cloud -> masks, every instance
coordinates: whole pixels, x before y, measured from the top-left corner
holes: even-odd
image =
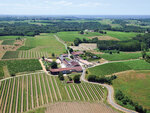
[[[56,5],[65,6],[69,6],[74,4],[71,2],[66,1],[62,0],[64,1],[52,2]]]
[[[105,6],[109,6],[110,4],[101,3],[97,2],[84,2],[86,3],[81,3],[76,6],[81,7],[96,7]]]

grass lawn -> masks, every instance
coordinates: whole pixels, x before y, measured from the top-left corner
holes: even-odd
[[[65,53],[65,49],[64,45],[57,41],[53,35],[54,34],[48,34],[44,33],[42,34],[31,38],[27,38],[24,48],[26,49],[27,48],[34,48],[31,50],[34,50],[40,52],[48,52],[49,54],[54,53],[58,55],[63,53],[64,51]]]
[[[115,89],[115,91],[119,89],[120,90],[127,96],[133,100],[135,102],[137,102],[145,108],[150,109],[150,95],[149,97],[150,93],[150,71],[135,71],[137,72],[132,72],[121,74],[118,76],[118,78],[113,81],[113,86]]]
[[[89,68],[88,71],[89,69],[89,74],[100,76],[106,75],[110,75],[114,73],[125,71],[130,70],[150,70],[150,63],[148,63],[143,60],[134,60],[134,61],[118,62],[105,64],[103,65],[97,66],[93,68]]]
[[[86,37],[100,36],[101,36],[101,34],[97,32],[92,32],[94,33],[90,32],[88,34],[84,34],[82,35],[77,32],[79,31],[72,31],[70,32],[59,32],[58,31],[57,36],[66,42],[72,42],[77,38],[83,39],[84,38],[89,39]]]
[[[100,55],[101,57],[107,60],[112,61],[126,60],[133,59],[138,59],[139,57],[143,57],[142,56],[141,52],[137,53],[126,53],[122,52],[119,54],[115,53],[111,54],[107,53]],[[150,54],[149,52],[148,54]]]

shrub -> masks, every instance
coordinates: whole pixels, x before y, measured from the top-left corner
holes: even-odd
[[[58,76],[59,80],[62,80],[63,82],[64,78],[63,73],[61,71]]]
[[[80,81],[80,75],[75,75],[73,79],[74,81],[74,83],[79,83]]]

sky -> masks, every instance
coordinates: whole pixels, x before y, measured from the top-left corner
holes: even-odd
[[[150,11],[149,7],[150,3],[150,0],[0,0],[0,14],[7,15],[7,14],[12,15],[150,15]]]

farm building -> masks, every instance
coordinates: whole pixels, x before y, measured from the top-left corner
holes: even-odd
[[[75,52],[70,53],[74,56],[78,56],[84,53],[82,51],[78,51],[76,52]]]
[[[83,71],[81,66],[77,66],[79,67],[72,67],[64,68],[54,69],[50,69],[51,74],[56,75],[60,73],[61,72],[64,74],[66,74],[74,72],[82,72]]]

